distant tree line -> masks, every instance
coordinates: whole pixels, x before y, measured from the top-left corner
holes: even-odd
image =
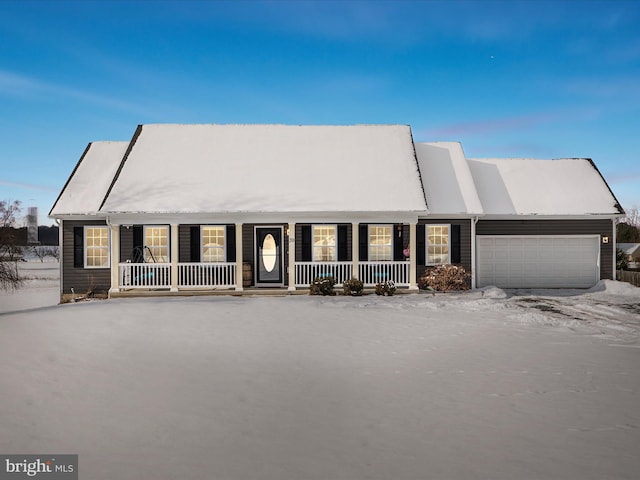
[[[637,206],[626,210],[626,216],[616,225],[616,239],[618,243],[640,243],[640,212]]]
[[[59,246],[59,227],[55,225],[50,226],[38,226],[38,240],[40,245],[55,246]],[[12,227],[4,227],[10,229],[16,245],[24,246],[28,245],[28,238],[27,227],[20,227],[16,228]]]

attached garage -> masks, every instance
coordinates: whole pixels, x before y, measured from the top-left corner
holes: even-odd
[[[600,235],[477,235],[476,267],[477,287],[493,285],[503,288],[589,288],[596,284],[600,278]]]

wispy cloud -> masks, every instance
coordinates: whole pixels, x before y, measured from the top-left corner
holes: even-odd
[[[0,180],[0,185],[11,187],[18,188],[33,190],[48,192],[58,192],[59,190],[58,188],[37,184],[22,183],[3,180]]]
[[[84,90],[65,86],[12,72],[0,70],[0,94],[13,95],[36,98],[45,95],[61,97],[67,99],[72,99],[105,107],[137,113],[145,113],[145,109],[137,105],[107,96],[97,94]]]
[[[445,138],[454,138],[465,137],[473,135],[484,135],[504,131],[521,129],[535,125],[557,121],[561,117],[556,113],[546,112],[526,115],[489,119],[484,119],[457,123],[448,125],[426,132],[430,137]]]
[[[615,173],[611,175],[607,175],[607,179],[609,183],[614,184],[622,184],[632,182],[636,182],[640,181],[640,171],[629,171],[627,172],[621,172]]]
[[[575,119],[592,119],[597,117],[598,113],[596,109],[581,108],[574,109],[540,112],[522,115],[510,116],[498,118],[488,118],[464,122],[456,123],[433,129],[419,132],[431,138],[458,138],[476,135],[483,135],[499,133],[528,128],[538,125],[550,124]]]

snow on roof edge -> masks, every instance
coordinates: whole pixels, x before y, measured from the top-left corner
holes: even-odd
[[[62,189],[56,199],[48,214],[48,218],[51,218],[53,211],[63,195],[72,179],[76,173],[80,165],[84,159],[91,147],[94,142],[89,142],[85,148],[85,149],[80,157],[71,173],[67,179]]]

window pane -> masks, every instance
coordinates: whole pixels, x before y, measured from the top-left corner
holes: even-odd
[[[145,230],[145,254],[145,261],[149,262],[164,263],[169,262],[169,254],[168,241],[169,227],[146,227]]]
[[[201,230],[202,234],[202,262],[225,262],[225,234],[226,228],[223,226],[203,226]]]
[[[369,261],[392,261],[392,225],[369,225]]]
[[[101,227],[85,227],[85,266],[88,268],[105,268],[109,267],[109,250],[108,246],[109,236],[109,231],[108,227],[105,226]]]
[[[336,225],[313,225],[313,261],[337,261],[336,234]]]
[[[427,264],[434,264],[449,263],[449,225],[429,225],[427,228]]]

